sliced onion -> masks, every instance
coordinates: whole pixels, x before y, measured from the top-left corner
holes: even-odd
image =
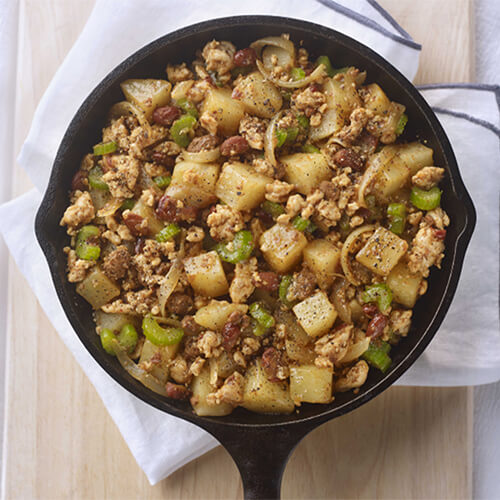
[[[170,268],[158,291],[158,296],[161,313],[164,318],[166,315],[166,304],[168,299],[176,287],[183,270],[183,260],[185,252],[184,246],[185,242],[185,230],[182,231],[180,248],[176,258]]]
[[[366,337],[364,339],[357,342],[351,345],[348,349],[344,357],[342,357],[341,363],[347,363],[359,358],[368,348],[370,343],[370,338]]]
[[[120,208],[123,203],[123,200],[118,199],[114,198],[106,203],[97,213],[98,218],[99,217],[104,217],[112,215]]]
[[[116,119],[122,116],[134,116],[139,121],[140,125],[146,129],[151,136],[151,126],[146,117],[143,111],[138,108],[131,103],[127,101],[122,101],[113,105],[110,110],[108,114],[108,120]]]
[[[281,117],[284,112],[280,111],[272,118],[267,128],[264,140],[264,149],[265,159],[271,163],[275,167],[277,166],[277,162],[275,154],[275,148],[277,144],[277,139],[276,135],[277,123]]]
[[[206,151],[196,152],[183,151],[182,156],[184,160],[199,163],[210,163],[215,161],[219,159],[221,154],[220,155],[220,150],[218,147],[211,150]]]
[[[159,323],[164,324],[178,328],[182,327],[181,321],[166,317],[158,316],[151,316]]]
[[[342,279],[335,280],[330,298],[332,299],[335,308],[341,320],[345,323],[352,324],[351,310],[348,302],[345,295],[347,282],[346,281],[343,276]]]
[[[295,61],[295,47],[293,42],[289,40],[282,37],[265,37],[254,42],[249,46],[256,51],[258,57],[260,57],[261,52],[264,47],[269,46],[279,47],[288,53],[291,59],[292,63]]]
[[[155,377],[144,370],[135,363],[120,346],[117,340],[113,340],[112,347],[121,366],[135,379],[139,381],[149,389],[158,394],[163,396],[167,396],[165,386],[158,381]]]
[[[351,270],[349,263],[349,255],[351,247],[358,237],[365,232],[371,231],[375,229],[375,225],[364,225],[357,228],[349,234],[344,243],[341,252],[341,266],[344,273],[349,282],[355,286],[361,285],[360,284],[359,280],[356,279]]]
[[[379,170],[379,166],[378,162],[374,162],[366,169],[361,179],[360,184],[358,188],[358,203],[360,207],[367,208],[365,197],[366,190],[370,187],[376,176]]]
[[[298,88],[302,88],[308,85],[313,82],[322,78],[326,75],[326,71],[325,66],[321,64],[310,74],[303,79],[299,80],[293,80],[287,81],[281,80],[273,76],[272,74],[264,65],[260,60],[256,60],[256,64],[259,70],[265,78],[280,87],[290,89]]]
[[[293,67],[293,59],[291,54],[286,50],[280,47],[274,46],[267,46],[262,52],[262,61],[264,65],[267,69],[271,71],[274,66],[273,61],[275,56],[277,60],[277,64],[283,68]]]

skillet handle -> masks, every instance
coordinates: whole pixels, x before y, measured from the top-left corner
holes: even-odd
[[[238,467],[242,480],[245,500],[261,500],[268,499],[279,500],[283,473],[287,462],[292,451],[306,434],[311,430],[312,426],[302,424],[287,426],[271,426],[264,428],[240,427],[236,429],[217,429],[213,434],[228,451]]]

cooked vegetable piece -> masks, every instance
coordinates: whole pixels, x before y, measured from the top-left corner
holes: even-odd
[[[406,214],[406,208],[404,204],[400,203],[391,203],[387,208],[387,214],[389,221],[389,229],[394,233],[398,235],[402,234],[405,228]]]
[[[293,307],[293,311],[296,316],[298,321],[302,327],[310,337],[316,337],[325,334],[333,325],[337,317],[337,313],[335,309],[328,299],[325,293],[318,291],[316,293],[302,301]]]
[[[79,283],[76,287],[76,291],[91,304],[94,309],[100,309],[105,304],[120,295],[120,288],[104,274],[98,266],[95,266],[89,273],[84,280]]]
[[[166,188],[170,185],[171,181],[171,176],[157,176],[153,178],[153,180],[157,186],[161,189],[165,189]]]
[[[103,172],[100,166],[96,164],[89,172],[88,178],[89,186],[94,189],[106,191],[110,190],[106,182],[102,180]]]
[[[248,368],[245,374],[245,385],[242,406],[249,410],[261,413],[267,413],[286,414],[291,413],[294,409],[294,404],[290,396],[289,387],[287,382],[272,382],[268,380],[259,359],[255,364]]]
[[[386,202],[392,195],[403,187],[408,181],[411,175],[410,169],[393,148],[392,146],[386,146],[387,150],[383,149],[379,154],[383,158],[374,182],[372,190],[376,197],[382,201]],[[389,160],[385,155],[386,151],[392,156]],[[369,160],[368,165],[372,164]]]
[[[86,225],[81,228],[77,235],[75,247],[75,251],[79,259],[88,260],[96,260],[99,258],[101,251],[98,241],[100,233],[99,228],[93,225]]]
[[[274,270],[281,273],[285,273],[295,266],[301,259],[303,250],[307,244],[307,239],[301,232],[292,227],[280,224],[276,224],[263,233],[260,238],[260,249],[265,259]]]
[[[182,339],[184,332],[181,328],[170,327],[162,328],[154,318],[150,316],[145,316],[142,323],[142,330],[146,338],[155,345],[162,346],[168,346],[178,344]]]
[[[362,295],[362,302],[367,303],[375,302],[377,305],[381,313],[387,314],[390,309],[393,295],[391,290],[386,284],[382,283],[378,283],[376,284],[367,286],[364,291]]]
[[[140,108],[145,113],[147,120],[151,119],[153,111],[158,107],[164,106],[170,102],[171,83],[165,80],[153,79],[130,79],[125,81],[120,85],[126,99]]]
[[[422,276],[411,272],[406,263],[398,263],[391,271],[387,277],[386,284],[392,290],[393,296],[393,300],[406,307],[413,308],[419,295],[419,291],[422,281]]]
[[[110,142],[102,143],[98,144],[93,147],[93,154],[97,156],[109,154],[117,150],[117,144],[113,141],[108,141]]]
[[[164,227],[164,223],[157,218],[155,213],[152,207],[149,206],[142,200],[140,198],[131,210],[131,213],[136,214],[143,218],[147,220],[147,226],[151,235],[155,235],[159,233]]]
[[[263,211],[270,215],[273,219],[277,219],[278,216],[283,214],[285,213],[285,209],[282,205],[278,203],[266,200],[262,203],[261,207]]]
[[[167,225],[161,230],[161,231],[157,233],[155,239],[159,242],[163,242],[167,241],[171,239],[181,232],[181,230],[179,226],[175,223],[171,223]]]
[[[194,377],[191,384],[192,396],[190,401],[195,413],[199,416],[222,416],[230,414],[234,407],[231,404],[223,402],[219,404],[209,404],[206,399],[209,394],[215,392],[217,388],[210,384],[210,370],[208,366],[204,366],[200,374]]]
[[[273,316],[269,312],[263,305],[257,302],[250,305],[249,310],[250,316],[256,320],[260,325],[267,329],[268,329],[275,325],[275,321]]]
[[[318,367],[313,364],[309,364],[290,368],[290,395],[295,404],[298,405],[303,402],[312,403],[327,403],[331,401],[332,395],[332,389],[333,367]]]
[[[386,373],[390,366],[392,361],[388,353],[390,350],[390,346],[387,342],[379,341],[371,342],[367,350],[362,354],[362,358],[366,361],[372,366],[383,372],[381,373]]]
[[[400,118],[396,127],[396,135],[398,135],[398,136],[402,134],[408,121],[408,116],[404,113],[403,113]]]
[[[130,323],[123,326],[121,330],[119,335],[117,335],[117,339],[119,343],[128,353],[132,353],[137,345],[138,339],[138,334],[134,326]]]
[[[311,144],[306,144],[302,146],[302,151],[303,153],[312,154],[321,154],[321,153],[320,149],[315,146]]]
[[[184,260],[184,266],[189,282],[196,293],[209,297],[217,297],[226,294],[228,290],[228,283],[219,257],[216,251],[210,251]]]
[[[123,202],[120,208],[122,210],[131,210],[135,205],[135,200],[131,198],[132,199],[128,199]]]
[[[290,155],[281,157],[280,161],[285,168],[286,173],[285,178],[289,183],[296,185],[298,191],[303,194],[310,194],[323,180],[327,180],[332,174],[331,170],[326,159],[322,154],[308,153],[295,153]]]
[[[307,219],[305,219],[300,216],[296,216],[292,221],[292,225],[298,230],[304,232],[302,231],[306,231],[312,233],[317,229],[317,226],[311,221]]]
[[[192,139],[191,133],[196,123],[196,118],[189,114],[185,114],[175,121],[173,123],[170,129],[170,132],[173,140],[180,146],[184,148],[188,146]]]
[[[379,227],[372,235],[360,251],[356,254],[356,260],[376,274],[382,276],[387,276],[391,270],[398,262],[400,258],[404,255],[408,248],[408,243],[383,227]]]
[[[291,275],[286,275],[282,277],[279,287],[279,297],[283,304],[290,308],[291,304],[288,300],[287,296],[290,285],[292,284],[293,278]]]
[[[304,70],[302,68],[294,67],[293,69],[292,67],[290,74],[293,80],[300,80],[304,79],[306,75]]]
[[[161,383],[165,384],[168,380],[169,370],[168,365],[175,356],[179,348],[180,343],[169,346],[160,346],[153,343],[149,340],[145,339],[139,360],[139,366],[149,366],[150,373]]]
[[[316,61],[318,65],[322,64],[325,66],[325,70],[328,77],[331,77],[335,75],[335,71],[328,56],[324,55],[318,57],[317,61]]]
[[[301,128],[305,131],[307,131],[308,130],[310,126],[310,122],[306,115],[301,114],[297,116],[297,120],[299,124],[300,128]]]
[[[238,99],[243,105],[248,113],[264,118],[271,118],[282,108],[282,97],[278,89],[269,81],[265,80],[260,72],[253,72],[243,79],[236,88],[239,96]]]
[[[226,163],[223,167],[219,178],[217,182],[215,193],[219,199],[223,201],[236,210],[250,210],[263,202],[266,190],[266,185],[272,182],[272,179],[248,168],[245,164],[237,162]]]
[[[105,351],[109,354],[114,356],[115,354],[114,350],[112,346],[112,341],[116,339],[116,337],[114,333],[109,329],[106,328],[101,330],[100,335],[101,344]]]
[[[413,143],[402,144],[397,146],[397,152],[402,161],[406,164],[410,171],[410,175],[414,175],[419,170],[425,166],[429,166],[433,165],[433,150],[430,148],[418,142],[411,142]]]
[[[197,119],[199,115],[198,111],[195,105],[187,99],[185,97],[178,99],[175,103],[177,107],[178,107],[185,113],[192,116]]]
[[[314,273],[319,286],[323,289],[328,288],[333,282],[335,274],[339,265],[341,252],[339,248],[327,240],[321,239],[315,239],[306,246],[303,253],[304,261],[310,270]]]
[[[244,315],[248,310],[248,306],[243,304],[235,304],[224,301],[213,300],[198,310],[195,315],[195,322],[207,329],[218,331],[222,330],[227,321],[230,314],[236,311],[240,311]]]
[[[238,130],[239,124],[244,115],[245,109],[243,104],[237,100],[231,98],[231,90],[221,89],[211,89],[204,100],[201,108],[202,114],[207,114],[217,121],[217,131],[226,136],[231,136],[236,134]]]
[[[251,232],[247,230],[241,230],[236,233],[232,242],[225,244],[221,243],[216,246],[216,250],[222,260],[234,264],[248,259],[251,255],[254,249],[253,236]]]
[[[364,89],[365,94],[364,103],[365,107],[370,110],[379,115],[384,115],[389,112],[390,104],[391,102],[385,93],[378,84],[374,83],[365,86]]]
[[[415,186],[411,189],[410,200],[413,205],[421,210],[431,210],[438,207],[440,203],[442,191],[436,186],[427,191],[426,191]]]

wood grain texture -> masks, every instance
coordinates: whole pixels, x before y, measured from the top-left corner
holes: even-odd
[[[9,277],[9,305],[6,442],[3,468],[2,499],[173,499],[242,498],[241,483],[234,464],[225,450],[219,448],[194,461],[154,487],[149,485],[91,385],[39,307],[33,294],[16,268],[11,263]],[[471,498],[471,472],[472,406],[471,389],[392,388],[376,399],[353,413],[326,424],[307,436],[294,452],[284,476],[283,498]],[[15,145],[18,151],[28,131],[35,107],[47,85],[82,28],[93,5],[93,0],[20,0]],[[382,0],[382,4],[414,38],[424,44],[418,82],[470,80],[472,69],[471,0]],[[18,194],[31,187],[25,175],[17,166],[15,170],[13,194]]]

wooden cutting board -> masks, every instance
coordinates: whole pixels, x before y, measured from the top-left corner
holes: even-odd
[[[9,275],[9,314],[7,358],[7,405],[2,494],[5,499],[77,499],[242,498],[241,484],[235,465],[221,447],[194,461],[154,487],[149,485],[93,388],[50,324],[15,265],[11,263]],[[471,498],[472,456],[472,389],[393,388],[355,412],[326,424],[304,439],[292,456],[284,477],[282,498]],[[37,102],[85,23],[94,0],[20,0],[15,137],[16,153],[26,136]],[[424,45],[417,82],[469,81],[473,74],[472,45],[473,35],[472,0],[381,0],[382,4],[414,38]],[[25,174],[14,164],[13,196],[25,191],[31,186]]]

